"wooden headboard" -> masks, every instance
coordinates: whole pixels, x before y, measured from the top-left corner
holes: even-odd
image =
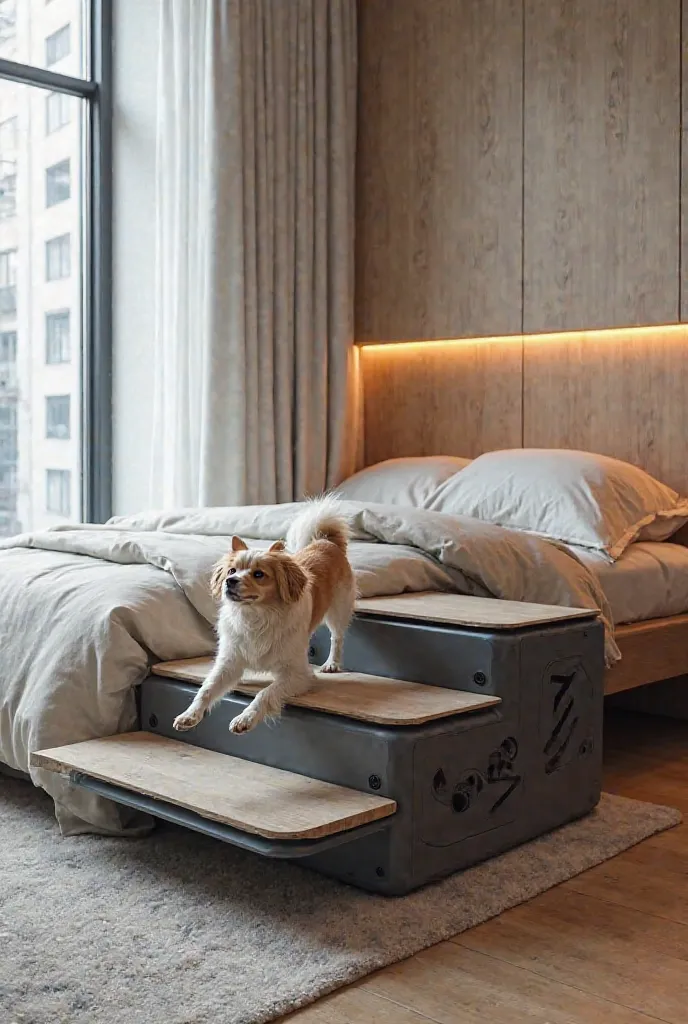
[[[365,465],[396,456],[446,454],[474,457],[491,449],[521,447],[553,447],[581,449],[610,455],[637,465],[683,493],[688,493],[688,325],[456,341],[427,341],[363,345],[359,348],[364,417]]]

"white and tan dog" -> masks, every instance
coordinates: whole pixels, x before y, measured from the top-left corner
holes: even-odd
[[[266,718],[278,717],[285,701],[308,690],[316,680],[308,660],[309,639],[313,631],[324,621],[331,632],[331,651],[322,671],[339,672],[344,635],[353,614],[356,590],[354,576],[347,556],[348,528],[333,499],[327,498],[312,502],[291,524],[285,544],[278,540],[267,550],[251,549],[239,537],[233,537],[231,551],[215,566],[210,585],[220,604],[218,624],[218,650],[213,668],[187,710],[173,721],[175,730],[192,729],[222,696],[233,689],[246,669],[270,673],[275,680],[261,690],[245,710],[231,721],[230,730],[236,733],[248,731]]]

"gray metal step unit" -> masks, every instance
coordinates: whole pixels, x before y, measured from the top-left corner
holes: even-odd
[[[229,722],[250,699],[231,693],[191,733],[177,734],[172,729],[173,718],[186,708],[196,687],[187,683],[151,675],[143,684],[141,694],[142,727],[186,742],[360,790],[370,789],[397,801],[398,811],[373,834],[358,837],[351,833],[338,847],[306,856],[299,862],[372,892],[398,896],[509,849],[591,811],[600,799],[601,783],[604,627],[597,621],[574,621],[509,631],[444,626],[357,616],[348,633],[344,654],[344,669],[501,696],[503,703],[491,709],[459,715],[418,726],[384,727],[296,707],[287,707],[280,721],[236,737],[228,731]],[[325,630],[313,636],[311,660],[320,663],[329,643]]]

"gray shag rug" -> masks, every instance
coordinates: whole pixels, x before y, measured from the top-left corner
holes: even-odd
[[[49,800],[28,783],[0,777],[0,1021],[12,1024],[261,1024],[513,907],[681,821],[678,811],[606,795],[592,816],[463,873],[399,900],[371,896],[293,865],[273,862],[171,826],[162,826],[150,837],[138,840],[59,836]]]

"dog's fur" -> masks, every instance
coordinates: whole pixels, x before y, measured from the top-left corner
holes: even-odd
[[[247,732],[264,719],[278,717],[286,699],[309,690],[315,680],[308,658],[309,635],[324,621],[331,632],[331,650],[327,661],[322,667],[323,672],[339,672],[344,635],[354,611],[355,581],[347,556],[348,529],[335,501],[327,498],[312,503],[296,517],[287,534],[286,545],[278,540],[267,550],[249,548],[239,537],[232,537],[232,550],[216,565],[211,578],[211,589],[221,604],[217,628],[219,641],[214,667],[187,710],[173,721],[175,730],[192,729],[222,696],[233,689],[246,669],[269,672],[275,680],[260,691],[248,707],[230,723],[231,732]]]

